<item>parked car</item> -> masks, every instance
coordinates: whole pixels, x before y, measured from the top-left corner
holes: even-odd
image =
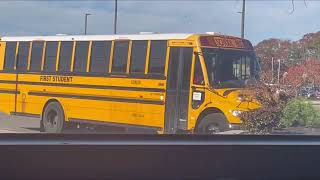
[[[300,87],[298,94],[300,96],[308,98],[312,98],[315,97],[316,92],[315,87],[311,86],[304,86]]]
[[[318,86],[319,87],[315,87],[315,91],[314,96],[315,99],[320,100],[320,87]]]

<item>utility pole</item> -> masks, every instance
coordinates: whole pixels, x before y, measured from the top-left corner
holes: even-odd
[[[245,22],[245,0],[243,0],[242,10],[241,15],[242,13],[241,26],[241,38],[244,38]]]
[[[85,31],[84,33],[86,36],[87,32],[87,19],[89,15],[92,15],[89,13],[85,13]]]
[[[117,0],[115,0],[115,8],[114,21],[114,34],[117,34]]]
[[[278,59],[278,85],[280,82],[280,71],[281,65],[281,61],[282,60]]]
[[[271,66],[271,74],[272,72],[271,79],[271,83],[273,83],[274,79],[274,60],[272,56],[271,64],[272,68]]]

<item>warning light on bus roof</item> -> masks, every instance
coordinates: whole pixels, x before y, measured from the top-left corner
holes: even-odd
[[[228,48],[241,49],[252,50],[253,48],[250,42],[246,40],[238,38],[232,37],[214,36],[203,36],[205,37],[200,37],[200,40],[201,46],[207,46],[221,48]]]

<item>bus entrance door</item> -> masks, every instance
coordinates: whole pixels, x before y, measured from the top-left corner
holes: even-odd
[[[190,89],[190,83],[191,69],[193,53],[193,47],[170,47],[170,54],[168,72],[166,97],[165,116],[165,133],[176,133],[179,131],[187,130],[188,118],[188,110],[190,98],[189,99]]]

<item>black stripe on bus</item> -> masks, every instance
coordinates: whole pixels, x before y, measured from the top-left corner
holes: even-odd
[[[49,75],[68,76],[74,76],[93,77],[100,77],[117,78],[136,79],[145,79],[162,80],[166,80],[166,76],[165,76],[161,74],[121,74],[122,73],[114,74],[105,73],[107,74],[88,73],[72,72],[29,72],[25,71],[23,72],[18,72],[19,75],[24,74],[44,75]],[[2,70],[0,73],[16,74],[17,73],[13,70]]]
[[[44,92],[29,92],[28,95],[39,96],[59,97],[64,98],[85,99],[92,100],[110,101],[119,102],[133,103],[148,104],[160,105],[164,105],[164,101],[154,100],[135,99],[127,98],[112,97],[94,96],[81,95],[67,94],[52,93]]]
[[[20,94],[20,91],[10,90],[0,90],[0,93],[7,94]]]
[[[112,86],[94,85],[75,84],[56,83],[37,82],[25,81],[19,81],[18,84],[33,85],[37,85],[52,86],[71,87],[85,88],[104,89],[120,90],[137,91],[157,92],[165,92],[165,89],[157,88],[148,88],[134,87],[130,87]],[[0,80],[0,84],[1,83],[15,84],[17,82],[15,81]]]
[[[121,123],[109,122],[98,120],[85,119],[75,118],[68,118],[69,121],[75,123],[83,123],[90,124],[103,125],[115,127],[132,128],[140,128],[154,130],[162,130],[160,129],[162,128],[153,126],[139,125],[134,125],[125,123]]]

